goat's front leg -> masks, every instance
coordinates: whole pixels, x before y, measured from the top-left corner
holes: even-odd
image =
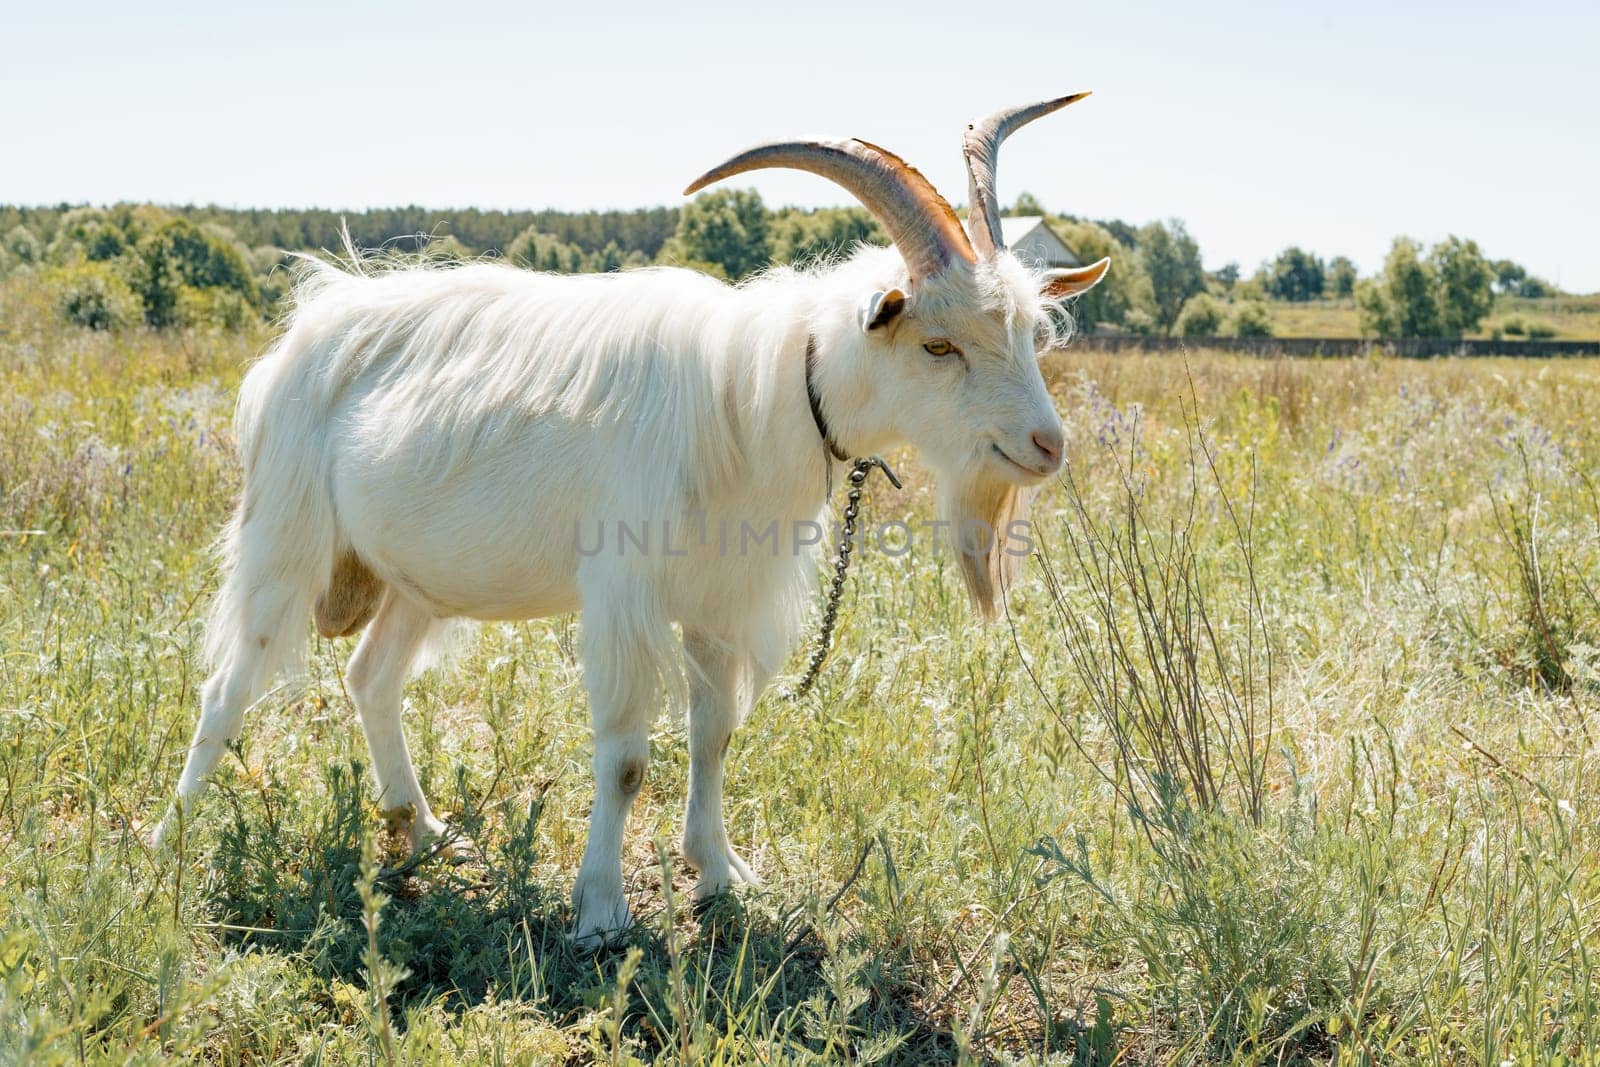
[[[727,838],[723,814],[723,784],[726,753],[739,715],[737,687],[741,659],[734,651],[704,634],[685,628],[684,645],[689,667],[690,703],[689,744],[690,755],[689,782],[682,853],[701,875],[693,893],[698,900],[713,896],[736,880],[759,885],[759,880],[732,848]]]
[[[628,928],[632,919],[622,887],[621,852],[627,815],[644,779],[649,757],[649,730],[656,713],[660,687],[659,652],[663,644],[670,648],[671,632],[663,623],[659,633],[642,631],[636,619],[628,619],[627,601],[619,597],[595,610],[586,609],[583,658],[594,733],[593,770],[596,790],[584,855],[574,886],[575,936],[580,947],[591,948]]]

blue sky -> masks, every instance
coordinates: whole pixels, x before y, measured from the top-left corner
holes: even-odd
[[[906,155],[955,202],[966,193],[957,140],[962,123],[998,107],[1086,88],[1095,96],[1014,136],[1001,158],[1001,197],[1029,190],[1050,209],[1133,221],[1185,218],[1213,268],[1237,260],[1247,271],[1289,243],[1352,257],[1364,271],[1378,267],[1393,235],[1464,235],[1573,291],[1600,291],[1600,4],[1474,4],[893,4],[679,5],[569,2],[547,12],[539,4],[311,4],[290,0],[268,5],[26,4],[5,16],[6,62],[0,69],[0,202],[153,200],[251,206],[425,205],[579,209],[675,203],[686,180],[753,141],[805,133],[863,136]],[[844,203],[845,195],[817,177],[774,173],[749,177],[770,203]]]

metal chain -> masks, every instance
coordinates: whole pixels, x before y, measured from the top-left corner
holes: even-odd
[[[841,536],[834,565],[834,571],[823,612],[815,647],[809,659],[806,670],[798,685],[784,694],[789,700],[798,699],[812,688],[830,651],[833,632],[853,550],[860,499],[866,479],[873,467],[880,468],[896,489],[902,488],[901,482],[879,456],[855,459],[848,477],[849,489],[842,517]]]

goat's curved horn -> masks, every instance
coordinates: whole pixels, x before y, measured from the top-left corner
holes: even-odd
[[[934,276],[958,259],[972,264],[977,259],[970,241],[953,209],[922,174],[891,152],[859,139],[776,142],[751,147],[701,176],[684,189],[688,196],[715,182],[746,171],[765,168],[792,168],[820,175],[845,188],[883,225],[907,264],[914,280]]]
[[[968,124],[963,137],[963,149],[969,175],[969,226],[973,243],[980,254],[987,259],[1005,247],[1001,233],[1000,208],[996,193],[995,176],[999,146],[1008,136],[1026,124],[1088,96],[1090,92],[1081,92],[1050,100],[1000,111],[979,122]]]

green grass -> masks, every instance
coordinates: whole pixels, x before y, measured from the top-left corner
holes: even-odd
[[[261,703],[176,857],[151,854],[145,836],[167,802],[197,710],[199,617],[216,579],[207,550],[238,486],[227,429],[231,391],[265,336],[100,334],[61,327],[32,290],[0,289],[0,1055],[5,1062],[429,1063],[1043,1060],[1066,1063],[1595,1063],[1600,1045],[1600,847],[1594,829],[1600,663],[1600,424],[1593,419],[1596,361],[1264,361],[1200,352],[1190,357],[1063,355],[1047,368],[1069,422],[1070,473],[1036,507],[1037,556],[1022,575],[1008,620],[986,630],[970,622],[948,560],[866,554],[850,583],[836,652],[814,696],[795,704],[769,694],[734,740],[728,779],[730,833],[768,884],[693,913],[675,841],[688,770],[683,724],[662,718],[624,856],[639,927],[626,947],[591,957],[564,940],[591,789],[573,618],[484,627],[455,666],[409,686],[407,727],[425,788],[478,845],[478,861],[402,866],[371,803],[360,732],[338,678],[349,642],[315,642],[308,674]],[[926,477],[899,493],[876,481],[865,506],[874,519],[929,513]]]
[[[1504,296],[1496,297],[1490,314],[1469,337],[1489,338],[1499,329],[1508,340],[1527,340],[1528,327],[1546,327],[1554,340],[1591,340],[1600,337],[1600,294],[1594,295],[1566,295],[1538,299]],[[1285,337],[1351,338],[1360,336],[1358,313],[1353,300],[1326,299],[1300,303],[1270,302],[1274,336]],[[1514,323],[1512,330],[1507,333],[1506,326]]]

